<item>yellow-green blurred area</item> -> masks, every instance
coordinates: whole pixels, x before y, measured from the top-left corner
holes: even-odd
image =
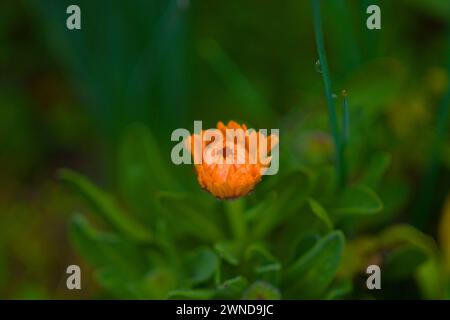
[[[202,120],[205,127],[214,127],[217,121],[237,120],[255,128],[280,128],[280,174],[290,168],[306,168],[318,177],[315,182],[320,190],[309,203],[313,212],[321,217],[321,206],[328,210],[326,196],[332,181],[320,173],[332,170],[334,148],[329,129],[327,109],[314,35],[311,1],[112,0],[5,0],[0,3],[0,299],[31,299],[136,297],[112,290],[96,277],[97,266],[77,250],[68,236],[69,222],[74,214],[81,213],[96,226],[105,227],[79,195],[60,181],[59,169],[68,168],[80,173],[107,192],[123,207],[144,215],[143,221],[155,217],[140,205],[153,190],[122,184],[123,158],[139,157],[136,147],[144,135],[133,136],[136,127],[149,131],[157,144],[160,158],[180,189],[195,190],[208,201],[211,196],[201,191],[191,166],[174,166],[170,160],[171,132],[178,127],[193,130],[193,120]],[[449,134],[450,2],[445,0],[322,0],[323,30],[338,117],[342,116],[343,89],[348,97],[350,121],[349,138],[345,153],[349,185],[364,182],[383,201],[379,208],[368,208],[371,217],[351,216],[333,222],[331,229],[343,229],[346,239],[345,251],[327,298],[333,297],[349,283],[339,279],[352,282],[352,289],[343,298],[450,298],[450,145]],[[167,291],[185,286],[193,290],[202,289],[213,279],[203,279],[191,287],[169,273],[178,269],[171,265],[155,278],[148,276],[145,280],[161,290],[137,297],[164,298]],[[270,238],[281,248],[279,260],[284,265],[289,262],[287,245],[301,232],[287,228],[261,232],[258,244],[267,245],[274,254]],[[373,294],[365,292],[365,266],[370,262],[379,263],[388,270],[382,291]],[[68,290],[66,268],[72,264],[80,265],[82,270],[82,290]],[[264,203],[264,193],[278,177],[265,177],[248,200],[246,206]],[[367,7],[375,3],[381,7],[381,30],[366,29]],[[68,30],[66,7],[76,3],[81,9],[81,30]],[[243,297],[252,298],[254,287],[273,293],[241,267],[249,282]],[[281,298],[326,297],[320,293],[297,295],[298,288],[281,289]],[[190,250],[200,244],[213,246],[213,242],[186,237],[180,250]],[[280,285],[297,279],[295,268],[282,272]],[[359,195],[357,188],[343,195],[346,201]],[[222,274],[241,275],[231,268],[222,270]],[[217,213],[224,215],[222,204],[216,201]],[[300,217],[291,227],[307,225]],[[297,184],[300,180],[289,179],[284,185]],[[145,174],[138,168],[131,173],[136,176]],[[403,250],[391,251],[401,241]],[[287,200],[294,201],[298,194],[293,192]],[[275,286],[277,280],[263,280]],[[284,230],[281,236],[276,237],[276,230]]]

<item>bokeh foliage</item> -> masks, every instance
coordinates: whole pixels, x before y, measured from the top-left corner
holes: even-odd
[[[431,0],[392,1],[322,0],[323,27],[338,119],[342,119],[343,90],[347,91],[350,125],[344,157],[347,165],[347,185],[339,189],[333,162],[334,153],[315,42],[310,1],[263,2],[259,1],[168,1],[146,0],[124,1],[77,1],[82,9],[82,32],[69,32],[65,27],[65,10],[71,1],[25,0],[0,4],[0,70],[0,179],[0,297],[13,298],[214,298],[279,299],[318,298],[329,299],[352,298],[450,298],[449,184],[450,153],[448,119],[450,36],[450,9],[447,1]],[[181,126],[192,130],[192,123],[199,118],[210,128],[219,120],[235,119],[257,128],[281,128],[281,153],[280,174],[265,178],[250,196],[234,201],[219,201],[200,189],[191,167],[173,165],[170,160],[170,131]],[[65,266],[80,263],[83,271],[83,291],[74,293],[65,289]],[[382,31],[370,31],[365,28],[366,7],[375,2],[382,8]],[[365,289],[366,266],[381,265],[383,290],[374,292]]]

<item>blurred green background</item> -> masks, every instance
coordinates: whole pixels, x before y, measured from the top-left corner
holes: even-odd
[[[311,2],[303,1],[112,0],[78,1],[34,0],[6,1],[0,3],[0,299],[57,298],[154,298],[177,297],[200,298],[450,298],[450,149],[449,134],[450,2],[443,0],[406,0],[400,1],[332,0],[322,1],[323,30],[337,110],[341,117],[342,91],[348,92],[350,131],[345,153],[348,176],[345,190],[334,191],[333,150],[321,73],[315,43]],[[175,166],[170,162],[171,132],[178,127],[193,130],[193,120],[202,120],[206,128],[231,119],[259,128],[280,128],[280,175],[266,178],[251,196],[238,201],[221,203],[199,189],[191,166]],[[382,265],[383,291],[365,291],[365,267],[372,262]],[[82,290],[67,290],[65,269],[72,263],[82,267]],[[378,3],[382,13],[382,30],[366,30],[366,7]],[[72,3],[81,6],[82,29],[70,31],[66,28],[66,8]],[[309,274],[315,263],[328,266],[326,279]],[[138,218],[129,221],[109,201]],[[212,231],[199,239],[192,229]],[[327,250],[335,254],[316,257],[314,253]],[[146,243],[147,231],[153,238]]]

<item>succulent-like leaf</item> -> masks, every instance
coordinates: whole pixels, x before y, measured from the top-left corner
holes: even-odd
[[[333,279],[338,269],[341,259],[345,240],[341,231],[334,231],[318,241],[310,250],[296,260],[287,270],[284,275],[283,282],[284,291],[287,297],[296,299],[299,298],[317,298],[321,296]]]
[[[60,175],[61,179],[71,186],[83,196],[90,203],[93,208],[95,213],[99,214],[102,218],[117,230],[133,240],[141,242],[152,242],[152,235],[150,231],[130,216],[125,214],[116,204],[111,196],[101,190],[93,184],[86,178],[70,170],[61,170]]]

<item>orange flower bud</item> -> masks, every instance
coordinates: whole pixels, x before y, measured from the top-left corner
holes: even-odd
[[[200,186],[205,189],[219,199],[230,199],[244,196],[254,189],[255,185],[260,182],[265,169],[269,166],[271,157],[260,155],[260,149],[265,142],[266,146],[262,153],[267,155],[278,142],[278,136],[272,135],[267,137],[252,130],[248,130],[245,124],[240,125],[234,121],[230,121],[226,126],[222,122],[218,122],[217,129],[202,130],[200,134],[193,134],[188,141],[188,147],[194,159],[195,168]],[[233,133],[237,133],[236,136],[227,136],[231,131],[226,129],[234,129]]]

